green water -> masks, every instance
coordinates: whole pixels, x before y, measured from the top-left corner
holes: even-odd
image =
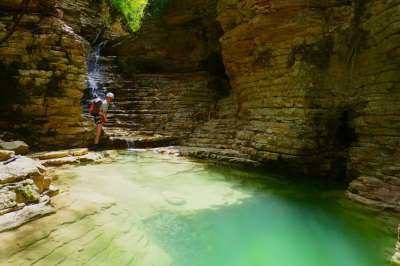
[[[362,228],[353,227],[336,215],[324,210],[319,203],[306,206],[277,197],[258,195],[238,206],[228,207],[215,211],[207,211],[189,216],[180,216],[173,213],[163,213],[149,220],[149,230],[155,235],[161,244],[174,259],[174,265],[275,265],[288,266],[292,265],[305,266],[371,266],[386,265],[382,259],[383,249],[385,242],[380,236]]]
[[[54,201],[59,210],[55,215],[44,218],[7,235],[1,239],[7,253],[0,253],[0,264],[15,265],[166,265],[189,266],[195,265],[264,266],[381,266],[388,265],[385,259],[394,247],[393,226],[387,218],[377,220],[383,214],[366,209],[346,200],[343,191],[333,189],[300,178],[272,176],[264,173],[234,170],[191,161],[185,159],[145,152],[124,152],[116,162],[61,169],[57,171],[58,179],[57,183],[63,192]],[[19,239],[14,245],[10,239]]]

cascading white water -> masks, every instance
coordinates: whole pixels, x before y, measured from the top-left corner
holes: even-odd
[[[104,98],[106,93],[100,84],[104,83],[104,79],[102,71],[101,56],[101,52],[105,45],[106,45],[106,41],[104,41],[95,46],[91,53],[89,55],[88,60],[87,91],[88,93],[87,98],[89,99],[100,98]]]

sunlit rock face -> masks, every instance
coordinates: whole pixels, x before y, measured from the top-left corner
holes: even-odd
[[[73,31],[62,19],[62,14],[55,7],[56,1],[32,1],[27,13],[22,19],[16,30],[8,40],[0,44],[0,72],[1,92],[0,129],[19,133],[28,143],[35,147],[49,148],[62,146],[67,147],[84,145],[92,137],[90,122],[84,120],[81,114],[80,99],[85,86],[86,72],[86,64],[84,40]],[[10,5],[2,8],[0,15],[0,37],[5,36],[11,23],[10,19],[18,6]]]
[[[230,147],[251,158],[268,162],[279,161],[298,171],[308,174],[352,179],[357,178],[351,185],[350,194],[353,198],[368,203],[393,208],[400,208],[399,125],[400,105],[396,104],[400,96],[398,88],[399,70],[398,66],[399,58],[396,47],[398,26],[395,22],[399,5],[389,1],[239,1],[221,1],[219,3],[219,20],[225,32],[221,40],[224,63],[230,79],[237,110],[238,129],[231,141]]]

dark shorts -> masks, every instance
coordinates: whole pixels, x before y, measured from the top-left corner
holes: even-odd
[[[94,122],[97,126],[97,124],[102,124],[103,122],[100,116],[99,115],[95,115],[93,116]]]

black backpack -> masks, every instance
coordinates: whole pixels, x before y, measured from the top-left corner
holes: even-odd
[[[94,116],[99,114],[102,104],[103,103],[101,99],[97,98],[93,100],[89,103],[89,113]]]

